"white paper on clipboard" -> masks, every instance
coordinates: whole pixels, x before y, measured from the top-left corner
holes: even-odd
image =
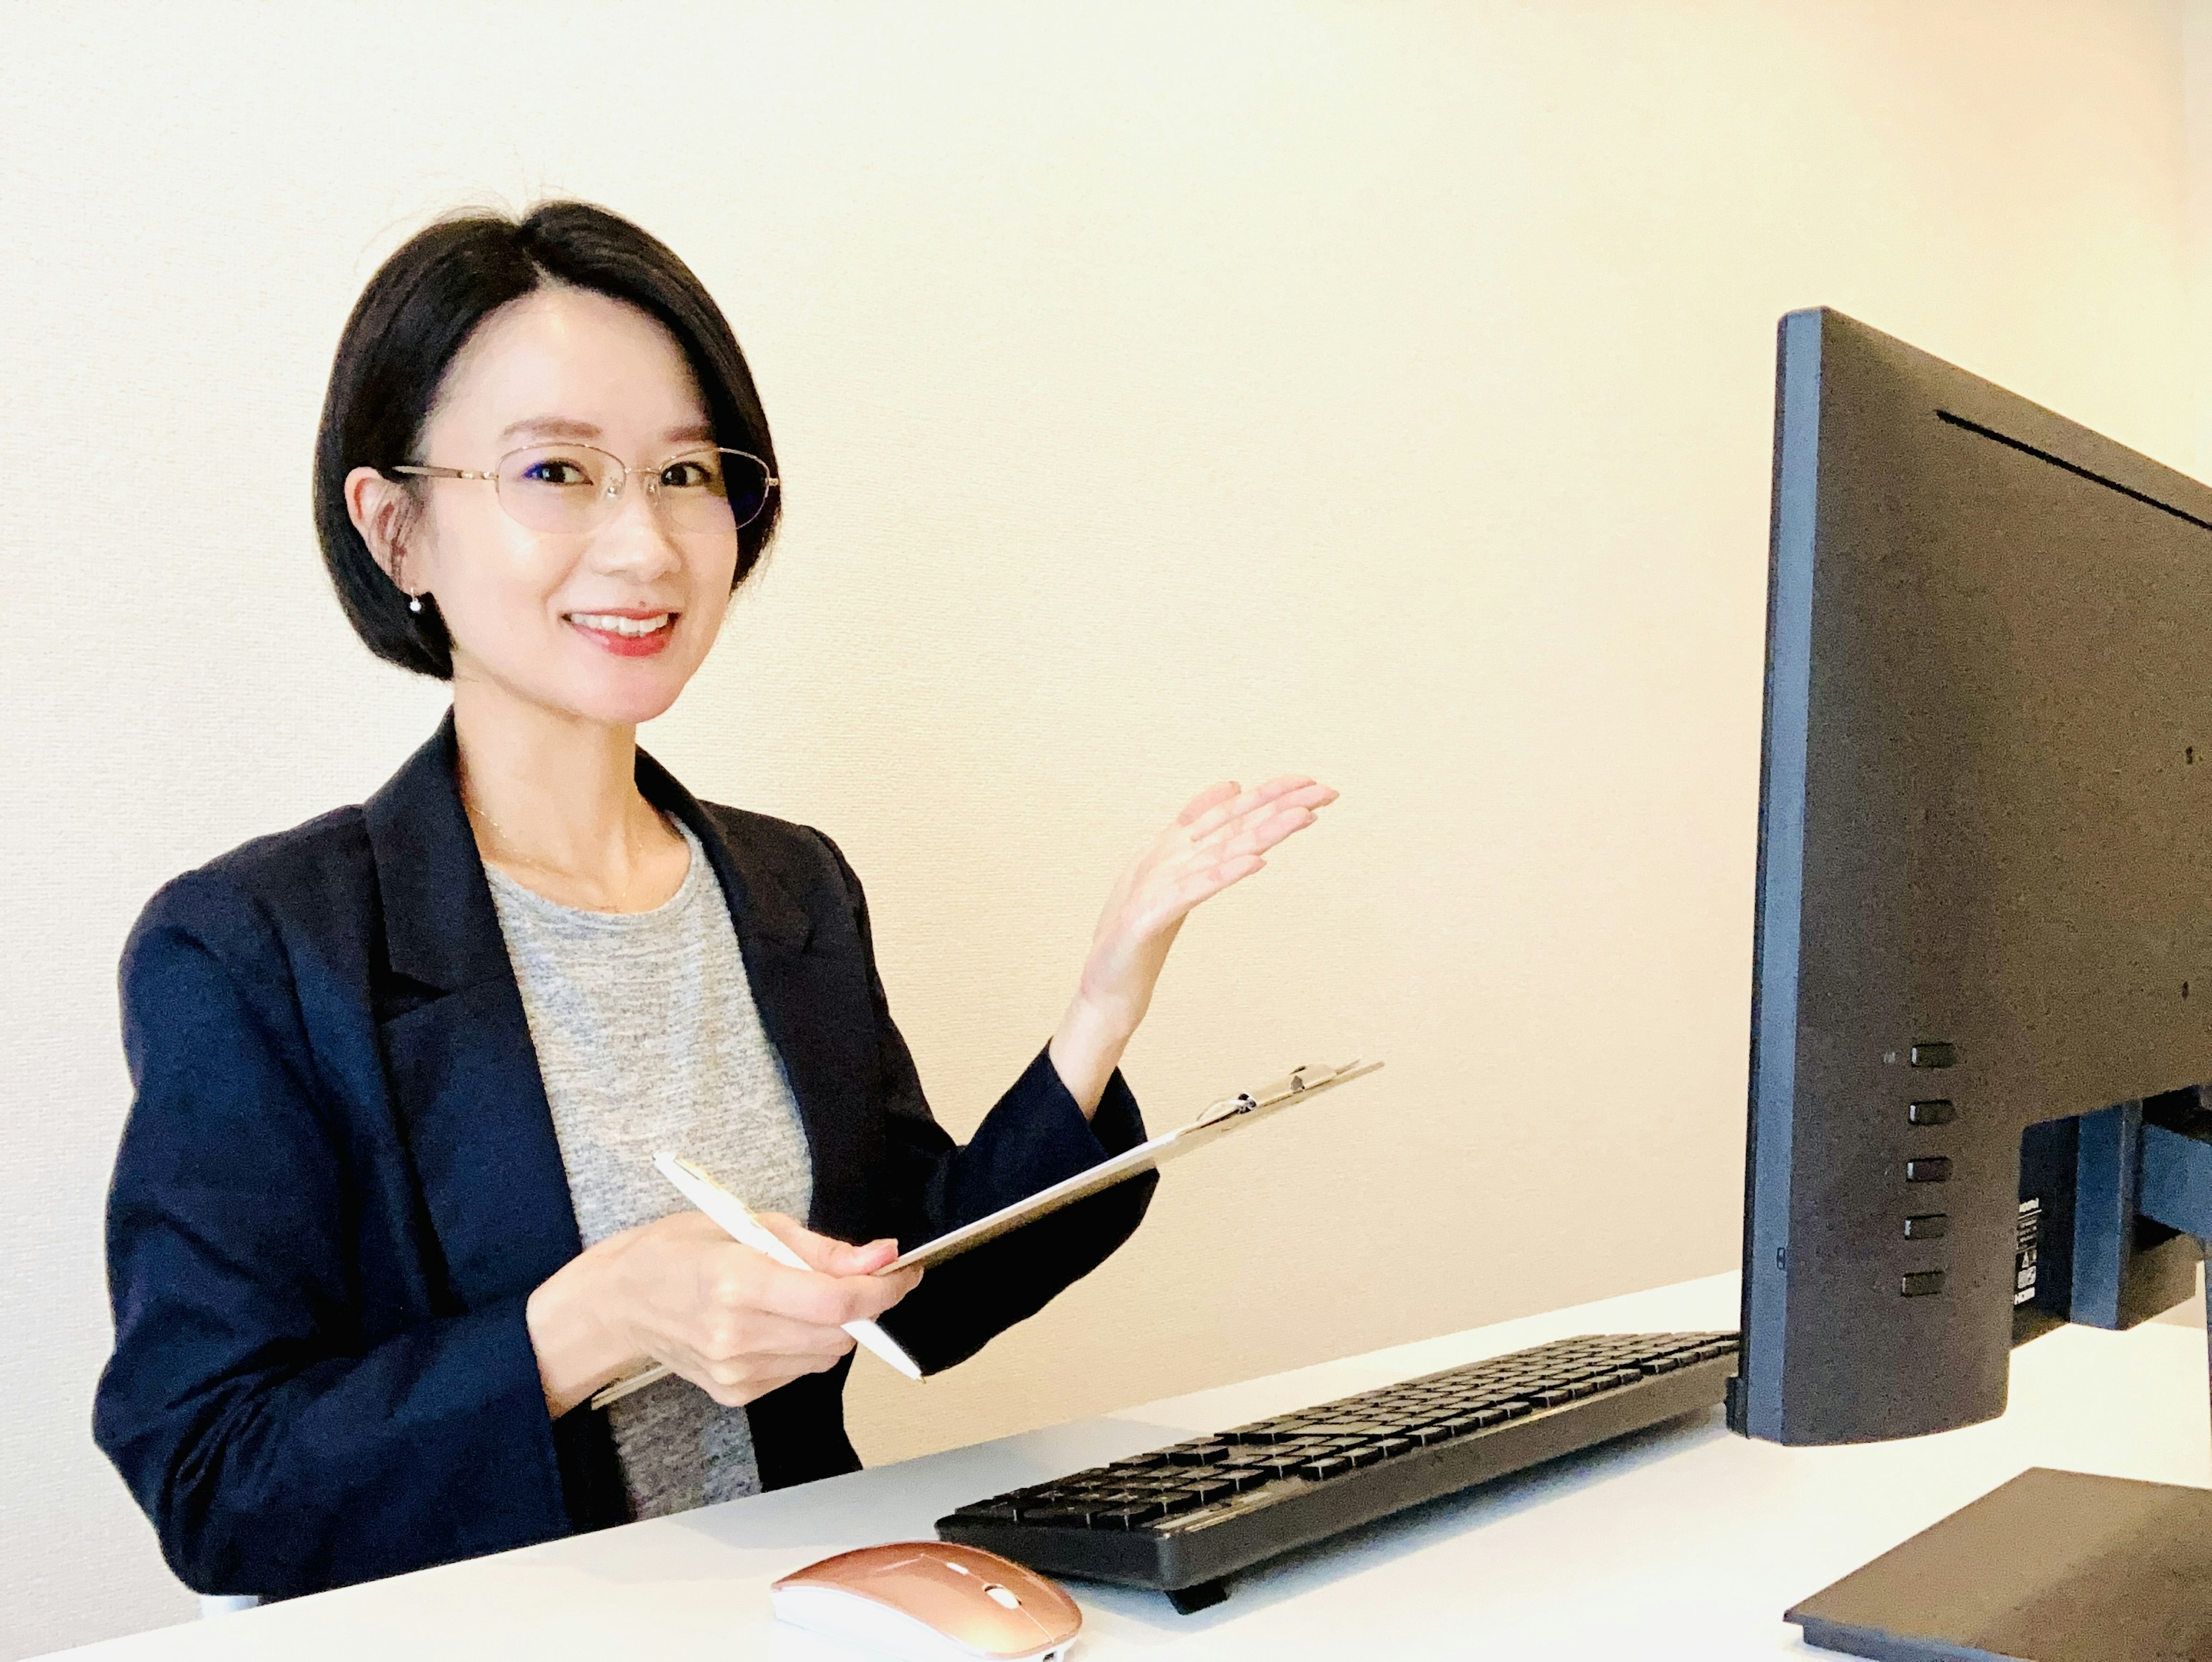
[[[1076,1202],[1158,1166],[1295,1103],[1381,1068],[1382,1062],[1356,1059],[1336,1067],[1304,1066],[1264,1087],[1215,1102],[1188,1125],[1162,1134],[1030,1196],[912,1249],[875,1274],[888,1274],[910,1266],[927,1266],[947,1260]]]

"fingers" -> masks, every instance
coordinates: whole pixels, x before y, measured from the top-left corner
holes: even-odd
[[[1101,921],[1113,918],[1138,891],[1152,883],[1175,880],[1194,868],[1194,859],[1218,861],[1227,855],[1259,852],[1313,823],[1313,815],[1338,797],[1336,790],[1302,775],[1282,775],[1247,792],[1231,781],[1212,786],[1194,798],[1116,882]]]
[[[823,1236],[781,1215],[761,1215],[761,1221],[793,1255],[816,1267],[797,1269],[732,1239],[701,1214],[675,1215],[635,1232],[641,1253],[625,1295],[641,1354],[650,1354],[726,1403],[747,1402],[797,1377],[833,1367],[854,1347],[843,1325],[878,1317],[908,1294],[921,1280],[921,1270],[875,1274],[896,1256],[896,1243],[887,1239],[854,1246]]]
[[[810,1268],[829,1273],[828,1266],[839,1243],[804,1227],[787,1215],[772,1212],[756,1213],[755,1219],[787,1246],[792,1249]]]
[[[757,1308],[727,1311],[705,1323],[690,1348],[703,1365],[726,1383],[737,1382],[757,1365],[764,1367],[782,1360],[795,1365],[828,1366],[853,1348],[855,1342],[837,1326],[811,1324]]]
[[[855,1245],[836,1244],[827,1273],[841,1276],[872,1275],[897,1257],[899,1250],[896,1239],[884,1238],[871,1242]]]
[[[1102,917],[1099,932],[1105,936],[1133,922],[1139,934],[1147,937],[1174,925],[1198,903],[1265,868],[1263,854],[1316,822],[1319,811],[1339,798],[1336,789],[1302,775],[1281,775],[1247,791],[1224,781],[1197,794],[1152,848],[1119,882]]]
[[[921,1271],[909,1269],[891,1276],[870,1274],[838,1275],[793,1270],[764,1260],[763,1272],[752,1293],[751,1301],[760,1309],[821,1326],[836,1328],[850,1322],[875,1319],[899,1302],[921,1281]]]
[[[1316,823],[1318,816],[1314,809],[1304,806],[1276,808],[1261,819],[1243,820],[1200,850],[1201,854],[1212,855],[1218,860],[1239,855],[1260,853],[1279,843],[1292,834]]]
[[[756,1214],[758,1221],[816,1271],[834,1276],[871,1275],[897,1257],[897,1241],[887,1238],[864,1244],[848,1244],[811,1231],[786,1215],[777,1213]]]
[[[835,1365],[835,1360],[819,1362],[802,1358],[763,1358],[759,1367],[749,1369],[739,1378],[726,1382],[711,1373],[696,1373],[682,1368],[676,1370],[723,1407],[740,1408],[802,1377],[824,1372]]]
[[[1154,871],[1170,882],[1179,882],[1189,875],[1241,857],[1261,854],[1316,822],[1320,810],[1338,798],[1334,788],[1297,776],[1287,776],[1209,811],[1190,827],[1188,846],[1178,857],[1161,861]],[[1248,874],[1254,868],[1242,869],[1226,881]]]
[[[911,1268],[890,1275],[872,1273],[896,1256],[896,1242],[878,1241],[857,1248],[827,1239],[781,1216],[770,1227],[798,1252],[815,1251],[831,1269],[794,1269],[725,1237],[698,1261],[703,1304],[711,1310],[728,1312],[760,1311],[832,1330],[854,1321],[874,1318],[896,1304],[920,1282],[922,1271]],[[866,1269],[843,1270],[848,1262],[868,1265]]]
[[[1286,775],[1219,801],[1187,822],[1187,833],[1193,846],[1201,846],[1216,838],[1235,835],[1270,809],[1316,809],[1335,800],[1338,793],[1305,776]]]
[[[830,1370],[854,1347],[848,1339],[840,1349],[787,1352],[754,1352],[722,1362],[691,1355],[669,1359],[675,1371],[726,1407],[739,1407],[798,1379]]]
[[[1188,825],[1215,807],[1237,797],[1240,788],[1235,781],[1224,781],[1209,787],[1192,798],[1176,817],[1176,825]]]

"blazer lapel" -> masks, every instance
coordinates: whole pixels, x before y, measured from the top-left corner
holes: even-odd
[[[459,798],[453,718],[450,710],[435,734],[363,806],[379,885],[386,960],[393,977],[408,986],[408,1008],[380,1025],[388,1079],[457,1308],[470,1308],[528,1292],[580,1251],[580,1239],[534,1049],[476,843]]]
[[[842,1239],[863,1226],[866,1210],[866,1175],[874,1165],[860,1140],[866,1135],[863,1117],[852,1111],[867,1091],[874,1044],[873,1011],[865,1007],[865,972],[820,947],[813,918],[799,897],[822,889],[824,861],[808,870],[792,870],[777,855],[785,840],[745,835],[747,816],[726,809],[709,812],[653,757],[639,752],[636,782],[648,801],[682,820],[700,837],[728,903],[754,1001],[794,1098],[809,1144],[813,1182],[809,1227]]]

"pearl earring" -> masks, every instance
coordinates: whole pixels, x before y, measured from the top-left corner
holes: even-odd
[[[421,594],[416,594],[410,597],[408,607],[410,612],[419,614],[422,610],[422,602]]]

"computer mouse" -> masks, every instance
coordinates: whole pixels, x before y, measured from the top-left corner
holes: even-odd
[[[971,1546],[933,1541],[886,1543],[834,1555],[782,1577],[771,1586],[772,1606],[778,1618],[842,1643],[905,1662],[1059,1662],[1067,1656],[1082,1624],[1081,1610],[1072,1598],[1052,1581],[1010,1560]]]

